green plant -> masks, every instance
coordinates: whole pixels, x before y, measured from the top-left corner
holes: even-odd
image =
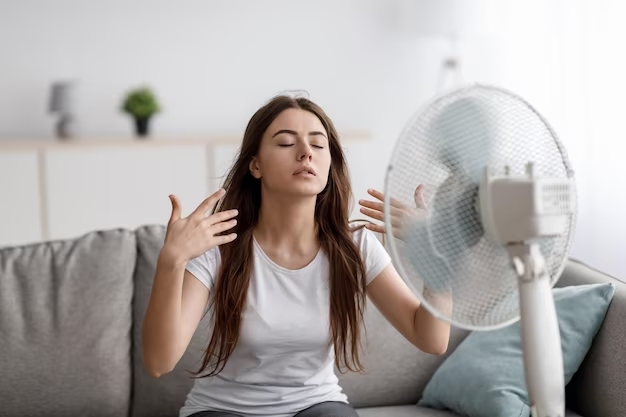
[[[141,87],[129,91],[127,94],[123,103],[122,110],[137,119],[147,119],[160,111],[160,106],[157,99],[152,91],[149,87]]]

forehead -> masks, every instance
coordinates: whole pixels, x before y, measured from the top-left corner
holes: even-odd
[[[290,108],[283,111],[275,118],[268,128],[268,133],[272,134],[272,133],[281,129],[288,129],[300,132],[307,133],[310,131],[321,131],[326,133],[323,125],[319,119],[314,113],[301,109]]]

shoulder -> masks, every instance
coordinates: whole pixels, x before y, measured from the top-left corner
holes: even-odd
[[[351,232],[353,241],[360,249],[384,248],[381,240],[380,235],[366,228],[361,225],[357,225],[352,228]]]
[[[192,259],[190,262],[203,264],[209,266],[216,266],[220,263],[221,259],[221,254],[218,246],[210,249],[202,254],[196,258]]]
[[[216,247],[209,250],[195,258],[191,259],[186,265],[186,269],[200,281],[210,290],[212,289],[221,261],[221,256],[219,247]]]
[[[383,245],[376,234],[365,227],[357,226],[352,231],[352,237],[360,252],[366,271],[366,280],[367,284],[374,280],[391,261],[390,257]]]

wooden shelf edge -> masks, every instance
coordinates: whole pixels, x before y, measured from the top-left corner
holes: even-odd
[[[54,138],[44,139],[0,139],[0,151],[15,150],[25,150],[30,151],[44,149],[62,149],[92,147],[129,146],[133,147],[144,146],[164,146],[197,145],[213,145],[236,144],[240,143],[242,136],[232,135],[199,135],[195,136],[183,135],[178,137],[173,136],[159,136],[143,138],[129,137],[87,137],[64,140]],[[339,130],[340,139],[342,142],[347,141],[364,141],[369,140],[372,136],[370,132],[365,130],[353,131],[343,131]]]

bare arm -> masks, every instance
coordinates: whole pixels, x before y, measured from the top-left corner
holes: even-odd
[[[153,286],[143,325],[143,358],[144,366],[152,376],[157,377],[170,372],[182,357],[202,317],[208,301],[209,291],[202,283],[186,270],[184,264],[172,262],[160,257],[158,262]]]
[[[225,190],[221,189],[209,197],[192,213],[186,218],[180,218],[181,208],[177,198],[172,195],[172,214],[169,221],[164,244],[157,261],[155,276],[142,330],[143,342],[142,349],[144,366],[152,376],[158,377],[171,371],[183,355],[195,331],[208,303],[209,291],[197,278],[185,269],[188,261],[201,255],[210,249],[232,241],[236,238],[236,234],[220,235],[224,231],[231,229],[236,225],[237,210],[215,213],[207,217],[205,213],[223,196]]]
[[[433,354],[442,354],[446,352],[448,347],[450,328],[449,324],[437,319],[428,312],[404,282],[398,274],[391,263],[367,286],[367,295],[373,303],[385,317],[405,338],[422,351]],[[446,296],[438,296],[432,296],[432,301],[441,311],[448,311],[451,307],[451,300]]]
[[[368,285],[367,292],[368,296],[386,318],[406,339],[425,352],[436,354],[442,354],[446,352],[448,347],[450,328],[449,324],[437,319],[424,307],[398,274],[394,267],[390,264]],[[407,224],[427,217],[427,206],[422,194],[423,186],[419,185],[414,192],[415,207],[409,207],[394,199],[390,198],[390,216],[393,235],[402,241]],[[360,200],[361,212],[375,220],[384,221],[384,195],[379,191],[371,189],[367,192],[379,201]],[[426,288],[422,294],[437,310],[450,317],[452,307],[452,296],[448,293],[435,293]],[[370,224],[366,227],[374,232],[385,233],[384,225]]]

